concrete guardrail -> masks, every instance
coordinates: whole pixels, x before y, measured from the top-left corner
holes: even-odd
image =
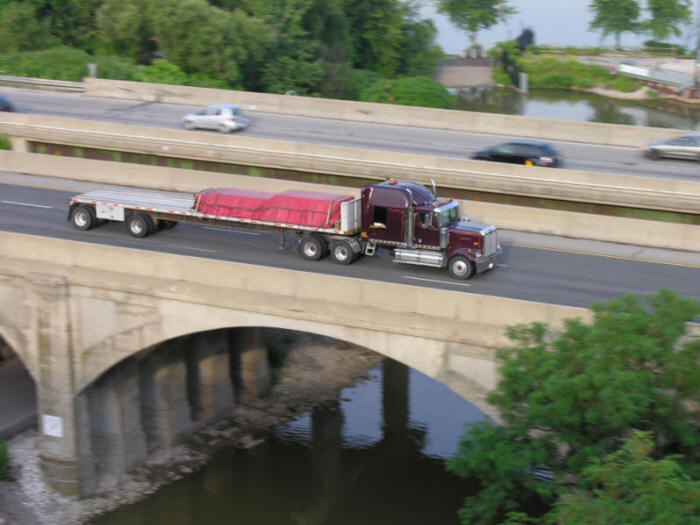
[[[618,146],[635,147],[657,140],[669,138],[687,130],[556,120],[487,113],[447,110],[362,102],[205,88],[86,78],[85,83],[85,93],[91,96],[117,98],[142,101],[196,106],[224,102],[237,105],[246,110],[299,116],[416,127],[468,132]]]
[[[40,88],[60,91],[77,92],[85,92],[85,86],[83,82],[64,81],[60,80],[47,79],[0,75],[0,85],[9,85],[14,86]]]

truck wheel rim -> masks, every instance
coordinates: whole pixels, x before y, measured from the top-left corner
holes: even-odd
[[[87,214],[83,211],[78,211],[75,216],[74,221],[76,225],[82,227],[86,225],[87,223]]]
[[[467,264],[465,261],[459,260],[460,261],[455,261],[452,266],[453,271],[455,275],[461,276],[466,275],[467,271]]]
[[[311,257],[315,256],[318,252],[317,246],[312,242],[306,242],[303,249],[306,256]]]
[[[132,221],[131,226],[131,231],[136,234],[140,234],[143,230],[143,228],[140,222],[138,221]]]
[[[336,259],[340,261],[344,261],[348,259],[349,257],[349,252],[346,246],[338,246],[335,250]]]

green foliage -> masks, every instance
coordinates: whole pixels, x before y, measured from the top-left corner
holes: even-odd
[[[609,83],[605,85],[612,89],[623,92],[633,92],[638,90],[642,85],[630,78],[622,75],[618,75]]]
[[[0,480],[9,481],[13,481],[14,479],[12,475],[10,469],[10,459],[8,455],[5,443],[2,441],[0,441]]]
[[[637,0],[592,0],[590,6],[594,14],[594,19],[590,22],[589,27],[592,30],[597,30],[601,31],[604,37],[611,34],[615,36],[616,47],[620,48],[620,35],[626,32],[636,32],[641,28],[641,24],[639,20],[640,14],[640,7]]]
[[[5,134],[0,134],[0,150],[10,150],[12,149],[11,144],[9,137]]]
[[[0,48],[6,53],[39,49],[58,43],[50,36],[48,24],[37,19],[36,8],[31,4],[16,2],[6,4],[0,12]]]
[[[700,523],[700,482],[691,480],[672,456],[655,461],[651,456],[654,445],[650,434],[636,431],[622,445],[620,449],[608,455],[602,460],[594,458],[584,470],[576,489],[559,500],[551,514],[550,523],[560,525],[603,525],[613,522],[619,525],[660,524],[667,525],[696,525]]]
[[[188,78],[177,66],[163,59],[153,61],[152,65],[146,66],[136,66],[136,70],[133,77],[133,80],[144,82],[168,84],[181,85],[188,83]]]
[[[461,30],[470,34],[471,43],[473,47],[476,42],[476,33],[480,30],[489,28],[495,25],[501,20],[517,12],[512,6],[509,6],[507,0],[436,0],[436,5],[440,13],[447,15],[452,23]]]
[[[0,70],[1,74],[40,78],[46,78],[62,80],[81,81],[87,74],[87,63],[96,63],[98,67],[98,77],[125,80],[131,80],[134,70],[133,64],[123,59],[96,56],[92,56],[82,51],[66,47],[57,47],[38,51],[22,52],[5,55],[0,55]]]
[[[397,79],[377,81],[361,92],[361,101],[439,108],[452,108],[456,103],[456,97],[440,84],[425,77],[405,77]]]
[[[99,66],[99,77],[156,80],[178,83],[185,78],[172,69],[163,70],[134,67],[133,62],[148,66],[153,58],[163,58],[181,71],[192,85],[281,93],[291,91],[301,94],[323,94],[340,98],[356,97],[367,82],[356,83],[347,88],[342,85],[344,79],[355,80],[354,70],[374,71],[379,77],[431,76],[444,54],[435,43],[436,29],[431,20],[421,20],[415,3],[395,0],[186,0],[0,0],[0,52],[13,53],[12,59],[3,60],[7,71],[22,75],[77,80],[84,76],[83,63],[89,62],[79,53],[86,51]],[[33,56],[15,56],[18,51],[46,50],[58,46],[62,52],[49,51]],[[58,60],[44,64],[44,57],[51,55]]]
[[[655,437],[651,453],[659,458],[670,452],[683,454],[682,463],[690,475],[700,477],[700,426],[693,408],[700,400],[700,339],[687,337],[685,324],[700,315],[700,302],[683,298],[668,290],[661,290],[642,301],[632,295],[592,305],[593,320],[589,325],[578,319],[567,320],[562,333],[552,337],[543,323],[508,328],[508,336],[515,345],[498,351],[501,378],[497,387],[488,397],[488,402],[498,409],[503,425],[484,423],[470,427],[462,438],[457,455],[447,465],[459,477],[476,477],[483,489],[467,500],[461,514],[464,523],[495,524],[509,511],[527,512],[528,502],[537,498],[552,504],[565,488],[563,481],[571,477],[576,478],[591,461],[613,453],[634,429],[652,432]],[[550,468],[555,482],[539,482],[530,474],[542,466]]]
[[[664,39],[670,36],[681,36],[681,30],[679,26],[685,23],[691,22],[692,12],[690,0],[647,0],[647,7],[650,13],[651,18],[643,23],[643,29],[659,39]]]

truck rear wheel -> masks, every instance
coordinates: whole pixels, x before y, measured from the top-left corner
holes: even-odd
[[[475,265],[465,257],[460,255],[458,255],[451,258],[448,265],[450,275],[454,278],[464,280],[469,279],[475,272]]]
[[[348,242],[343,240],[339,240],[334,242],[331,246],[331,257],[333,261],[339,264],[346,265],[350,264],[354,260],[355,254],[352,249],[352,248]]]
[[[148,235],[153,231],[154,225],[150,216],[143,214],[138,214],[130,216],[128,223],[128,227],[131,235],[138,238],[142,238]]]
[[[94,209],[88,206],[78,206],[74,211],[72,215],[72,222],[75,227],[80,230],[87,230],[92,228],[96,223],[96,217]]]
[[[298,253],[303,259],[310,260],[319,260],[326,252],[326,247],[324,239],[316,235],[308,235],[302,237],[299,242],[298,249]]]

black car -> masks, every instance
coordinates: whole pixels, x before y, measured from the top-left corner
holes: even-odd
[[[549,167],[556,167],[562,165],[562,160],[561,156],[553,146],[545,142],[530,140],[515,140],[490,147],[478,150],[471,155],[471,159],[487,160],[501,162]]]
[[[6,98],[0,95],[0,111],[4,111],[11,112],[15,111],[15,109],[12,103]]]

